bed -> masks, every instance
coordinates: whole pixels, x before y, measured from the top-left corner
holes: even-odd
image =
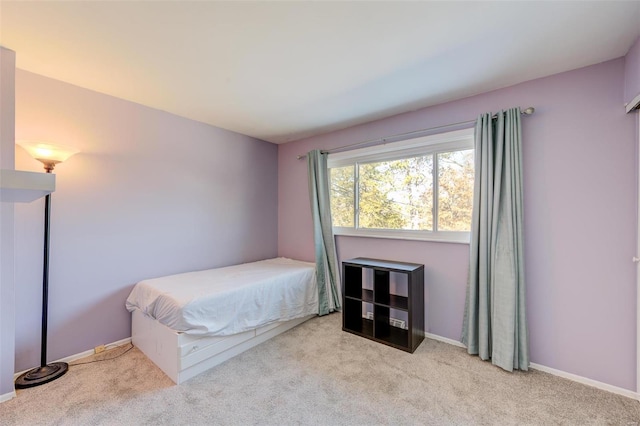
[[[132,342],[177,384],[181,383],[231,358],[236,355],[300,324],[318,314],[318,297],[314,264],[285,258],[277,258],[221,268],[185,273],[140,281],[135,285],[126,301],[126,307],[132,314]]]

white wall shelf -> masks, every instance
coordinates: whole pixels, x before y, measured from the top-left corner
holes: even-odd
[[[12,170],[0,170],[0,202],[28,203],[45,196],[55,191],[55,175],[53,174]]]

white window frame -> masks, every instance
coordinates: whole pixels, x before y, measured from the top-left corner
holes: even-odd
[[[328,154],[328,168],[334,168],[373,162],[387,161],[422,155],[429,155],[444,152],[474,148],[474,128],[460,130],[415,138],[403,141],[384,144],[337,153]],[[447,242],[454,243],[470,243],[470,232],[447,231],[407,230],[379,229],[365,229],[357,227],[358,185],[357,167],[355,167],[356,173],[354,180],[354,227],[333,227],[334,235],[341,235],[380,238]],[[434,169],[437,170],[437,156],[434,155]],[[434,186],[437,186],[437,173],[434,173]]]

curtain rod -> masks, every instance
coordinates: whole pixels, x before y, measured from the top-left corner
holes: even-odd
[[[381,138],[364,141],[342,146],[321,152],[326,153],[339,152],[348,148],[352,148],[363,145],[375,144],[379,143],[394,142],[407,139],[411,136],[434,130],[474,123],[477,120],[469,120],[460,122],[427,128],[409,132],[388,136]],[[522,115],[532,115],[535,111],[535,107],[528,107],[521,112]],[[297,158],[299,160],[306,157],[308,155],[304,154],[302,155],[298,155]],[[496,118],[498,116],[493,114],[492,118]],[[391,139],[395,139],[397,138],[401,138],[396,140],[391,141]]]

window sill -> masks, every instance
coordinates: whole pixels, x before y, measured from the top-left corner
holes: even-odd
[[[351,228],[333,227],[334,235],[373,238],[408,240],[465,244],[470,244],[470,232],[435,232],[421,231],[399,230],[369,229],[355,229]]]

